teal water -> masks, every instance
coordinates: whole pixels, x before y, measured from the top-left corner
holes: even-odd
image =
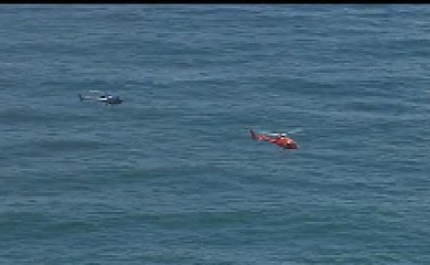
[[[0,7],[0,78],[2,95],[0,99],[0,263],[5,265],[26,264],[408,264],[426,264],[430,263],[429,158],[429,81],[430,7],[423,5],[206,5],[5,5]],[[299,150],[287,151],[266,143],[251,141],[246,126],[261,131],[288,131],[300,146]],[[125,102],[118,107],[79,101],[77,95],[92,89],[105,90],[121,95]]]

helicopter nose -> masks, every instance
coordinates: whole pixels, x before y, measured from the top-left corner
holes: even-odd
[[[298,145],[294,142],[292,142],[288,144],[288,149],[298,149]]]

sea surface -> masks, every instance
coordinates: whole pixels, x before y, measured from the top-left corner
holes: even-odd
[[[5,5],[0,9],[0,265],[38,264],[47,265],[200,264],[204,265],[387,264],[430,264],[430,5],[304,5],[228,5],[224,4],[72,5]],[[247,128],[262,132],[286,132],[300,145],[299,150],[284,150],[270,143],[252,141]],[[79,101],[77,94],[88,94],[90,90],[108,91],[125,99],[122,105],[109,106],[93,101]]]

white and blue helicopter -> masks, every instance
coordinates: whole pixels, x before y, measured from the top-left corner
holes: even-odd
[[[122,103],[124,101],[118,96],[114,96],[109,93],[98,91],[100,90],[90,90],[89,93],[91,95],[86,95],[78,94],[80,101],[89,100],[94,100],[96,101],[105,103],[107,105],[118,105]],[[94,94],[98,94],[99,95],[94,95]]]

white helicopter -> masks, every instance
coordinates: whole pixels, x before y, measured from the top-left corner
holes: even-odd
[[[90,90],[89,93],[92,94],[100,94],[98,95],[86,95],[78,94],[80,101],[89,100],[94,100],[96,101],[105,103],[107,105],[118,105],[122,103],[124,101],[118,96],[114,96],[109,93],[98,91],[100,90]]]

